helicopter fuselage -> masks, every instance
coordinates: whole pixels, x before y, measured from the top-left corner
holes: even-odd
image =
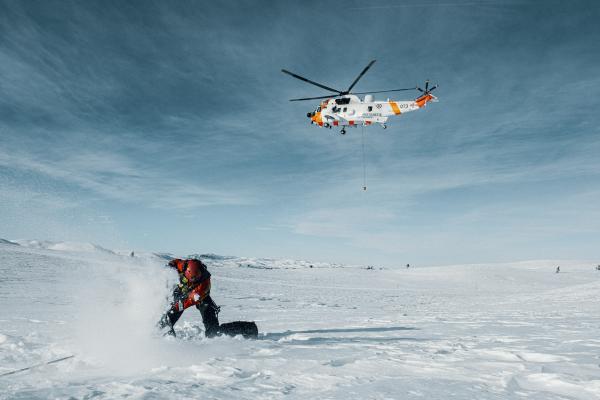
[[[408,112],[415,111],[425,106],[428,102],[438,100],[435,96],[428,93],[412,101],[396,101],[392,100],[380,101],[374,101],[372,95],[366,95],[363,101],[357,95],[347,95],[322,101],[315,111],[306,114],[310,119],[312,124],[322,127],[330,128],[336,126],[355,126],[376,124],[380,124],[384,127],[390,116],[397,116]]]

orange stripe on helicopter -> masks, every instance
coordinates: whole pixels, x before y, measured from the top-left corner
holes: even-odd
[[[416,103],[419,108],[422,108],[428,102],[433,99],[433,96],[429,94],[427,94],[421,97],[416,100]]]
[[[401,112],[396,102],[390,101],[389,102],[389,103],[395,115],[399,115]]]

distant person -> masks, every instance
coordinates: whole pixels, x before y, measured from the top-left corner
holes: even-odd
[[[560,271],[560,266],[557,266],[556,271],[556,273],[559,273]]]
[[[407,269],[410,268],[410,264],[407,263],[406,266]]]
[[[135,255],[134,251],[131,251],[130,256],[131,257],[135,257]]]

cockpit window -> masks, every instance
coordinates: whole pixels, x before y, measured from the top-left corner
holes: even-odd
[[[321,106],[318,106],[316,111],[319,112],[321,111]]]

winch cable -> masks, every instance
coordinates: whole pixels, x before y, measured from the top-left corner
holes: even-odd
[[[363,191],[367,191],[366,178],[366,167],[365,146],[365,128],[364,123],[361,128],[362,132],[362,153],[363,173]]]

